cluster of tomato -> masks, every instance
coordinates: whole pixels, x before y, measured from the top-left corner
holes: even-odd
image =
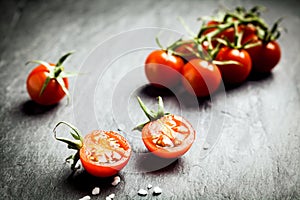
[[[234,11],[225,13],[219,21],[215,19],[203,23],[198,34],[191,39],[187,40],[180,39],[164,49],[158,41],[158,44],[161,48],[150,53],[145,62],[145,72],[149,82],[155,86],[171,88],[177,86],[179,81],[191,94],[201,97],[210,95],[217,90],[222,80],[225,85],[235,85],[243,83],[251,73],[269,73],[279,62],[281,55],[280,45],[275,41],[280,35],[278,28],[279,20],[270,28],[260,16],[260,7],[255,7],[249,10],[245,10],[244,8],[238,7]]]

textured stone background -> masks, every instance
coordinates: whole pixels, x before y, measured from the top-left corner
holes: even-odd
[[[1,148],[0,177],[0,199],[77,199],[90,193],[95,186],[101,186],[101,194],[93,199],[104,199],[109,193],[116,193],[116,199],[300,199],[300,79],[299,56],[300,44],[299,33],[300,22],[299,1],[173,1],[124,1],[120,0],[100,1],[90,0],[76,1],[70,0],[36,1],[1,1],[0,8],[0,119],[0,144]],[[69,167],[62,161],[69,154],[64,145],[55,141],[51,133],[54,126],[61,119],[80,125],[81,118],[73,112],[79,107],[84,109],[86,105],[76,101],[76,79],[70,80],[71,91],[75,96],[71,105],[66,106],[66,100],[50,108],[41,107],[30,101],[25,88],[26,77],[34,65],[25,66],[25,62],[32,59],[54,61],[63,53],[74,48],[76,52],[65,66],[71,71],[77,70],[95,46],[111,36],[127,30],[144,27],[163,27],[185,32],[176,17],[181,15],[190,27],[197,27],[198,23],[195,19],[200,16],[209,15],[218,7],[224,5],[230,8],[241,4],[248,7],[258,4],[265,5],[269,9],[264,15],[269,23],[281,16],[285,18],[282,24],[288,30],[279,41],[282,48],[282,59],[271,75],[260,80],[251,79],[238,88],[226,91],[226,96],[217,96],[215,100],[217,104],[226,100],[226,106],[214,111],[223,121],[221,134],[214,147],[205,158],[199,158],[199,152],[203,152],[202,146],[196,143],[186,155],[165,168],[150,173],[151,166],[158,162],[155,158],[134,156],[127,167],[120,174],[122,181],[117,187],[109,186],[111,179],[99,179],[89,176],[83,170],[71,177]],[[115,82],[111,78],[97,94],[100,101],[95,112],[101,122],[101,128],[116,130],[110,108],[101,103]],[[202,141],[201,134],[206,132],[214,122],[210,120],[212,109],[210,102],[204,101],[195,109],[187,109],[187,118],[199,117],[198,141]],[[144,197],[137,196],[137,190],[141,187],[145,188],[148,183],[160,186],[163,190],[162,195],[155,197],[151,195]],[[175,97],[166,95],[166,104],[169,111],[175,112],[178,108]],[[133,148],[137,152],[145,150],[142,143],[130,134],[128,139],[134,141]],[[149,103],[153,98],[145,92],[136,91]],[[142,121],[141,113],[137,108],[131,113],[138,113],[137,118]],[[142,54],[141,61],[148,55]],[[85,120],[89,113],[81,119]]]

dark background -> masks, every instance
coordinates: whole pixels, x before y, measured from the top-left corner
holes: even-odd
[[[91,0],[77,1],[68,0],[62,1],[19,1],[0,1],[0,86],[0,144],[1,148],[0,177],[0,199],[78,199],[88,194],[96,186],[100,186],[102,190],[100,195],[91,199],[103,199],[111,193],[116,193],[116,199],[300,199],[300,67],[300,44],[299,33],[300,22],[299,1],[161,1],[124,1],[120,0],[100,1]],[[143,27],[163,27],[185,32],[176,17],[181,15],[193,31],[197,31],[199,24],[195,19],[200,16],[211,15],[219,7],[225,6],[231,8],[241,4],[248,8],[258,4],[269,8],[264,15],[269,24],[282,16],[286,17],[281,25],[289,31],[283,33],[279,41],[282,48],[282,59],[271,75],[261,79],[250,79],[241,86],[226,92],[226,107],[216,111],[224,120],[220,137],[215,146],[204,158],[199,158],[197,153],[202,147],[196,144],[187,154],[170,165],[154,172],[146,168],[158,162],[153,158],[134,156],[127,167],[120,174],[122,181],[117,187],[109,186],[111,179],[97,179],[81,171],[70,177],[70,170],[63,160],[69,154],[64,145],[55,141],[51,133],[54,126],[60,119],[75,123],[81,120],[73,112],[76,106],[86,106],[78,104],[66,105],[66,99],[56,106],[44,108],[30,101],[25,88],[26,77],[34,65],[24,65],[27,60],[38,59],[55,62],[59,56],[70,50],[77,50],[66,65],[69,71],[76,71],[96,45],[113,35],[121,32]],[[210,121],[211,107],[209,102],[200,103],[199,110],[190,110],[190,117],[194,116],[198,111],[201,118],[199,132],[206,132],[215,121]],[[151,195],[144,197],[137,196],[137,189],[146,187],[149,183],[160,186],[163,190],[162,195],[155,197]],[[111,110],[103,106],[102,127],[117,130],[109,117]],[[177,107],[173,97],[168,97],[166,103],[171,111]],[[75,91],[76,78],[70,80],[70,92]],[[134,150],[144,149],[142,143],[138,142],[134,144]],[[142,94],[150,103],[152,97],[146,93]],[[223,97],[218,97],[216,101],[221,103]],[[108,92],[110,87],[103,86]],[[105,98],[105,91],[100,98]]]

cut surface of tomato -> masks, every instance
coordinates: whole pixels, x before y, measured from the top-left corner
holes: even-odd
[[[154,154],[160,157],[167,158],[176,158],[181,156],[189,150],[195,139],[195,132],[191,124],[182,117],[175,115],[169,114],[171,115],[166,115],[159,119],[146,124],[142,130],[142,138],[144,143],[148,150],[149,150]]]
[[[129,144],[124,137],[112,131],[101,131],[97,130],[92,132],[84,137],[82,149],[81,147],[80,152],[80,159],[82,164],[86,171],[95,176],[102,177],[106,177],[111,176],[117,173],[126,165],[129,160],[131,153],[131,148]]]

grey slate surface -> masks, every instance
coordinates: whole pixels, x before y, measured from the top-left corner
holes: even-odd
[[[101,194],[91,199],[103,199],[111,193],[116,193],[116,199],[300,199],[300,59],[299,54],[300,48],[299,29],[300,25],[299,2],[295,1],[155,1],[123,1],[119,0],[103,1],[57,1],[1,1],[0,10],[0,87],[0,144],[1,148],[0,177],[0,199],[78,199],[89,194],[95,186],[101,186]],[[281,16],[286,16],[283,25],[288,30],[279,41],[282,48],[282,59],[271,75],[262,79],[251,79],[241,86],[227,91],[225,94],[215,96],[213,102],[207,100],[201,101],[197,107],[187,106],[180,108],[174,96],[165,93],[165,103],[168,111],[178,113],[183,112],[194,124],[197,130],[197,141],[186,155],[160,170],[159,167],[169,164],[148,155],[137,132],[125,132],[135,152],[127,167],[120,172],[122,182],[116,187],[110,186],[111,178],[103,179],[93,178],[82,170],[70,177],[70,168],[62,161],[71,152],[66,150],[66,146],[55,141],[52,134],[53,127],[59,120],[66,120],[79,126],[85,133],[93,129],[117,129],[126,113],[132,119],[124,123],[125,127],[130,129],[132,124],[145,121],[134,99],[135,94],[141,95],[147,103],[154,104],[155,93],[146,84],[144,75],[129,77],[127,72],[131,66],[142,64],[149,50],[123,57],[111,65],[102,78],[95,77],[101,67],[90,53],[99,44],[111,37],[125,31],[148,27],[160,27],[185,32],[176,17],[180,15],[195,32],[199,23],[195,19],[200,16],[209,15],[220,5],[225,5],[231,8],[241,4],[249,7],[260,3],[270,9],[264,15],[269,23]],[[68,61],[66,68],[70,71],[84,71],[90,60],[95,66],[91,68],[96,71],[70,80],[73,102],[66,106],[66,99],[56,106],[45,108],[37,105],[30,101],[25,88],[26,76],[34,66],[24,64],[27,60],[36,59],[55,61],[62,53],[73,49],[77,51]],[[164,192],[158,196],[138,197],[137,190],[150,184],[160,186]],[[217,131],[218,137],[213,141],[215,145],[207,148],[203,145],[204,137]],[[113,45],[98,55],[100,61],[106,56],[112,56],[115,51],[110,52],[115,46],[122,48],[122,44],[108,43]],[[93,113],[85,113],[89,96],[96,98]],[[154,32],[143,30],[145,40],[150,41],[147,47],[151,46]],[[96,91],[88,88],[81,92],[85,80],[88,86],[92,84],[95,79]],[[143,41],[133,37],[125,43],[130,49],[135,45],[134,41]],[[89,124],[95,117],[99,126]],[[80,94],[88,91],[86,98]],[[125,90],[132,87],[135,91]],[[125,110],[114,110],[122,107]],[[90,82],[87,76],[92,77]]]

